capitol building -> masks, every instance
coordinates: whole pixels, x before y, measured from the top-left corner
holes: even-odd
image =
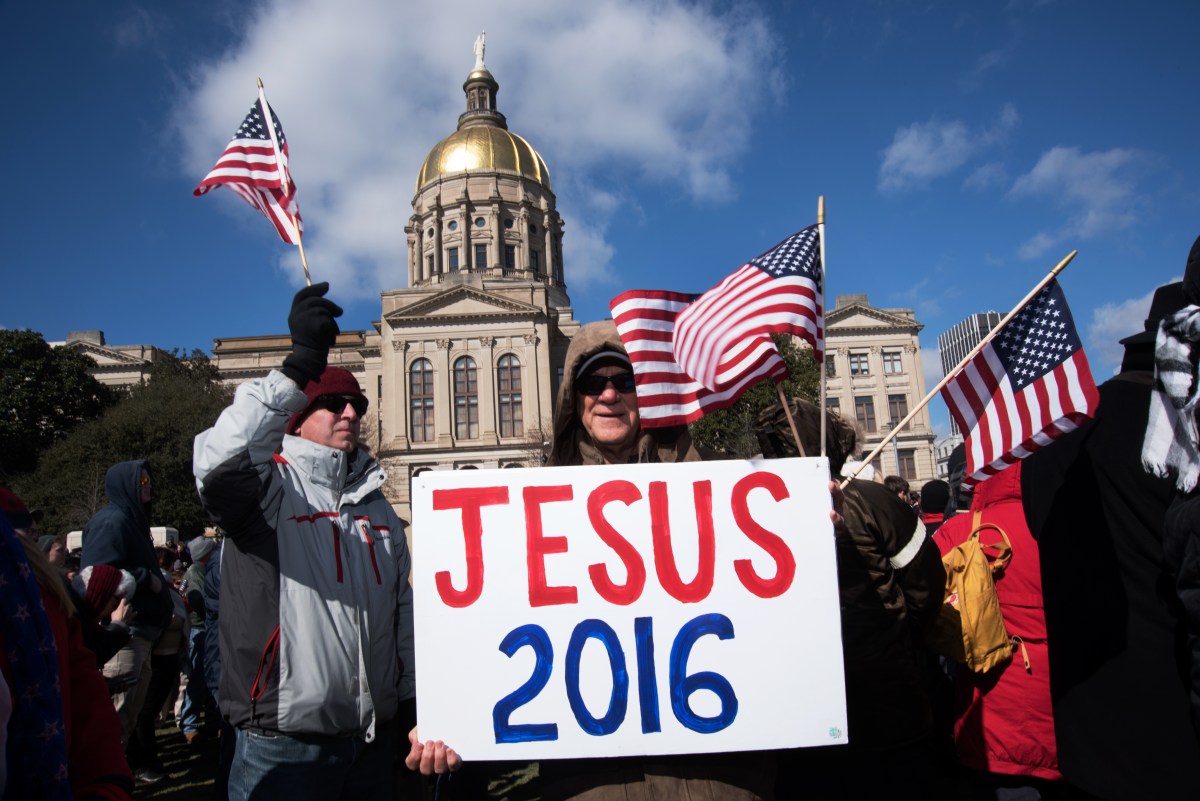
[[[582,324],[574,317],[564,275],[562,240],[564,232],[547,163],[527,140],[512,131],[497,105],[498,83],[483,62],[480,40],[475,65],[464,81],[465,107],[454,132],[434,145],[416,171],[411,215],[406,223],[408,287],[381,290],[381,315],[368,330],[341,331],[329,362],[353,372],[372,404],[362,426],[362,438],[388,472],[385,494],[403,519],[411,520],[411,478],[424,470],[538,467],[548,450],[554,404],[569,343]],[[878,309],[861,293],[826,299],[826,376],[829,406],[858,422],[865,456],[926,392],[917,332],[923,328],[910,309]],[[225,383],[237,384],[279,367],[292,348],[289,334],[215,339],[211,356]],[[916,488],[935,477],[934,436],[925,409],[874,462],[877,475],[899,474]],[[101,381],[118,385],[144,380],[158,350],[144,346],[114,346],[104,342],[103,331],[72,332],[65,344],[92,357]]]
[[[423,470],[526,467],[540,464],[549,438],[554,403],[569,342],[578,330],[564,278],[562,251],[563,229],[547,164],[530,143],[510,129],[496,102],[499,85],[479,56],[463,85],[466,104],[455,131],[432,147],[416,174],[411,216],[404,229],[408,247],[408,287],[381,291],[382,314],[370,330],[342,331],[329,361],[354,373],[372,403],[361,434],[389,474],[385,494],[405,520],[410,519],[410,478]],[[288,334],[214,340],[213,360],[225,380],[236,384],[279,366],[291,349]]]

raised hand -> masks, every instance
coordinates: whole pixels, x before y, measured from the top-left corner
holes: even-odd
[[[329,288],[328,282],[322,282],[302,289],[295,295],[288,320],[293,345],[292,352],[283,363],[282,372],[303,388],[309,381],[318,379],[325,369],[329,350],[335,342],[339,329],[336,319],[344,312],[336,303],[324,297]]]

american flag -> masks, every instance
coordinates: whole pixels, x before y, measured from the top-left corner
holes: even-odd
[[[823,360],[823,294],[818,226],[814,225],[796,233],[741,267],[678,314],[673,347],[675,358],[681,368],[703,386],[717,392],[742,383],[743,378],[758,362],[764,345],[774,346],[770,338],[771,332],[797,335],[812,345],[818,364]]]
[[[266,101],[265,94],[260,87],[258,102],[254,104],[214,167],[192,193],[198,197],[219,186],[227,186],[264,214],[272,222],[283,241],[299,246],[302,229],[296,198],[296,187],[288,169],[288,149],[281,123]],[[266,116],[270,117],[278,146],[278,151],[265,122]]]
[[[732,405],[748,387],[765,377],[781,380],[787,376],[787,368],[773,342],[769,338],[743,358],[747,369],[741,379],[721,391],[710,391],[694,380],[676,363],[672,349],[677,315],[699,297],[698,295],[656,290],[630,290],[619,295],[611,301],[610,306],[617,328],[632,364],[636,385],[641,426],[648,428],[682,425],[699,418],[708,412]]]
[[[974,485],[1001,471],[1093,417],[1099,398],[1089,365],[1063,293],[1056,280],[1052,280],[966,365],[940,391],[966,439],[967,473],[964,484]]]

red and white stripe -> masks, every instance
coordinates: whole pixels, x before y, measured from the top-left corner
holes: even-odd
[[[274,116],[260,89],[259,106],[271,135],[270,139],[243,138],[231,140],[214,167],[192,193],[198,197],[219,186],[227,186],[268,218],[284,241],[299,246],[303,229],[296,201],[296,187],[288,168],[288,147],[286,142],[279,148],[273,133]]]
[[[1099,399],[1085,354],[1081,347],[1049,373],[1016,392],[991,342],[940,391],[961,430],[968,433],[966,440],[967,474],[963,484],[973,485],[999,472],[1043,447],[1093,416]]]
[[[676,321],[673,348],[675,361],[704,387],[720,392],[741,383],[745,370],[760,357],[764,345],[774,346],[770,339],[770,333],[787,333],[799,336],[812,344],[818,363],[823,359],[823,315],[821,299],[813,280],[802,276],[773,277],[751,263],[741,267],[680,312]]]
[[[772,341],[759,342],[737,351],[738,366],[745,372],[719,391],[709,390],[690,377],[675,360],[672,345],[677,317],[691,302],[694,296],[675,292],[650,290],[631,290],[618,295],[610,304],[614,320],[633,367],[641,425],[648,428],[682,425],[702,417],[706,413],[732,405],[749,386],[767,377],[782,381],[788,373],[786,365]],[[728,375],[724,366],[719,375]]]

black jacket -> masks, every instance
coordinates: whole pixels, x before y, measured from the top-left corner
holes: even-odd
[[[1184,620],[1187,632],[1188,667],[1193,724],[1200,736],[1200,491],[1194,491],[1189,495],[1177,498],[1168,510],[1164,526],[1163,543],[1167,566],[1175,580],[1175,586],[1185,608]]]
[[[1173,492],[1173,480],[1150,475],[1141,465],[1140,452],[1147,421],[1151,386],[1151,374],[1132,370],[1102,383],[1097,417],[1028,458],[1022,468],[1022,492],[1029,529],[1039,542],[1049,653],[1051,690],[1060,770],[1069,782],[1103,799],[1200,799],[1200,747],[1190,722],[1183,640],[1182,607],[1164,563],[1163,523]]]
[[[224,545],[223,541],[213,552],[206,566],[206,573],[202,591],[203,603],[202,609],[205,620],[205,628],[209,632],[204,641],[204,667],[205,681],[214,699],[218,699],[222,664],[218,633],[220,588],[222,575],[221,562]]]

